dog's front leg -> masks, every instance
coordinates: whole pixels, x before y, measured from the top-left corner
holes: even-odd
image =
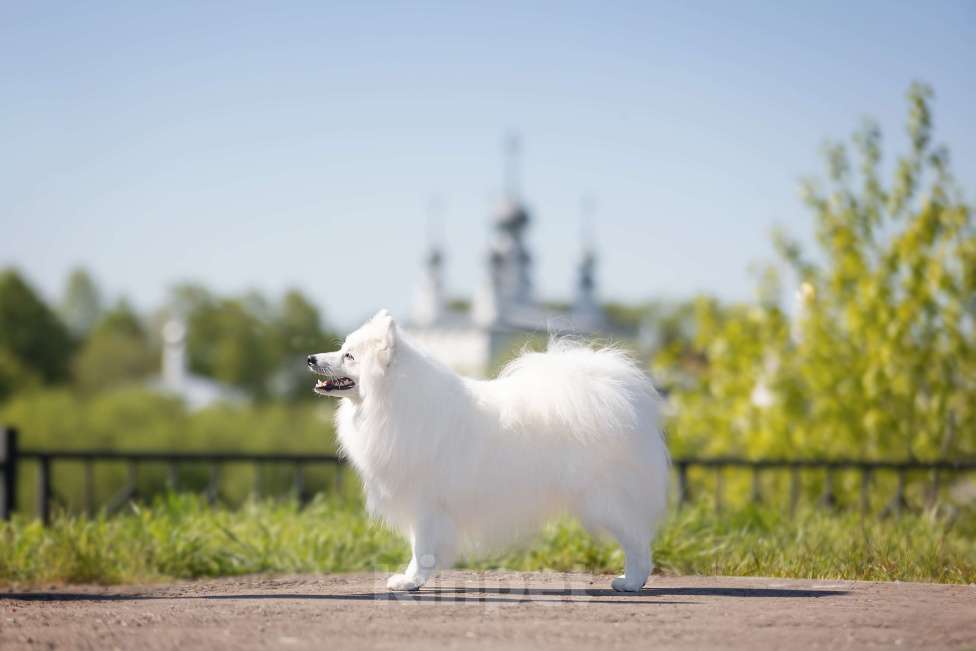
[[[391,576],[387,582],[387,587],[392,590],[417,590],[440,568],[450,568],[454,562],[455,552],[455,534],[453,525],[447,517],[442,515],[432,515],[421,519],[413,528],[411,538],[412,558],[404,573]]]

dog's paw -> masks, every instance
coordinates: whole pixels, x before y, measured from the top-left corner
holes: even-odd
[[[611,586],[614,591],[623,592],[639,592],[644,586],[644,582],[638,583],[635,581],[628,581],[625,576],[619,576],[612,580]]]
[[[402,591],[413,591],[418,589],[423,585],[423,581],[416,577],[403,574],[394,574],[387,580],[387,588],[391,590]]]

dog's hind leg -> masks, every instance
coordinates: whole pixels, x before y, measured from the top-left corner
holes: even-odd
[[[633,592],[640,591],[644,586],[652,570],[653,566],[650,549],[651,538],[649,534],[629,531],[623,532],[612,531],[613,535],[617,538],[623,549],[625,556],[625,574],[614,578],[610,586],[616,591]]]
[[[617,591],[634,592],[641,590],[650,574],[653,566],[650,548],[652,536],[650,527],[642,523],[634,521],[617,507],[622,501],[601,499],[602,496],[591,496],[582,515],[584,526],[595,534],[602,532],[611,534],[620,543],[625,555],[625,573],[612,581],[612,588]]]
[[[456,551],[456,533],[452,522],[446,516],[437,514],[424,517],[413,528],[411,537],[412,559],[403,574],[395,574],[388,579],[387,587],[392,590],[417,590],[439,569],[450,568],[454,563]]]

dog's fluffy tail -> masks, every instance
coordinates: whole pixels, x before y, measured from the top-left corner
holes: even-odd
[[[660,438],[660,399],[649,377],[626,351],[610,346],[595,348],[570,338],[552,337],[545,352],[525,351],[505,367],[499,376],[506,391],[512,392],[509,397],[517,407],[513,416],[539,418],[544,429],[556,426],[565,429],[586,442],[623,435]]]
[[[616,530],[632,526],[654,528],[666,512],[670,462],[661,427],[661,401],[647,373],[622,349],[611,347],[595,348],[568,338],[553,338],[545,352],[525,352],[507,366],[499,376],[499,390],[506,392],[502,420],[517,430],[530,431],[552,439],[547,444],[576,447],[581,456],[574,461],[582,467],[588,466],[590,458],[604,460],[585,470],[593,489],[584,500],[583,517],[596,524],[616,522]],[[633,519],[635,513],[645,514],[646,518]]]

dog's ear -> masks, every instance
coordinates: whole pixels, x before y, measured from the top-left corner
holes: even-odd
[[[392,316],[387,308],[381,308],[370,320],[371,322],[379,324],[379,323],[387,321],[392,322]]]
[[[396,343],[396,325],[391,315],[388,310],[382,309],[375,315],[371,321],[374,325],[377,342],[377,360],[382,368],[386,368],[392,359]]]

